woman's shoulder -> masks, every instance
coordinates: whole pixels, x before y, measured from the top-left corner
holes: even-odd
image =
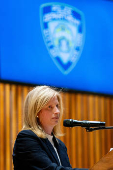
[[[22,130],[18,133],[17,137],[30,136],[39,137],[31,130]]]
[[[37,139],[41,140],[40,139],[32,130],[22,130],[17,134],[16,141],[20,140],[18,141],[22,140],[22,141],[26,139],[27,140],[33,140],[31,139],[35,140],[39,140]]]
[[[42,140],[31,130],[23,130],[19,132],[15,141],[14,147],[14,151],[18,152],[17,151],[21,152],[29,150],[35,150],[37,146],[41,144],[42,142]]]

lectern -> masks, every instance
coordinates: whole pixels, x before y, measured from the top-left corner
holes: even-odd
[[[113,150],[108,153],[103,157],[91,168],[89,169],[92,170],[113,170]]]

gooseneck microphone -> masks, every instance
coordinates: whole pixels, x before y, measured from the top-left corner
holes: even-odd
[[[63,122],[63,126],[68,127],[73,127],[77,126],[86,127],[101,127],[105,126],[105,122],[97,121],[89,121],[85,120],[81,121],[70,119],[65,119]]]

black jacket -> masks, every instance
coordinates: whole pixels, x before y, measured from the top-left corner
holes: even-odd
[[[60,140],[53,137],[54,142],[58,152],[61,162],[62,166],[61,167],[58,158],[54,149],[52,145],[46,137],[46,139],[40,138],[33,132],[30,130],[24,130],[19,133],[15,142],[14,148],[13,151],[13,156],[14,170],[79,170],[78,168],[72,169],[70,163],[69,164],[69,159],[67,153],[67,149],[63,142]]]

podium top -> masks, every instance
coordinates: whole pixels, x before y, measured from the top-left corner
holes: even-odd
[[[91,168],[89,169],[92,170],[113,170],[113,150],[109,152],[103,157]]]

